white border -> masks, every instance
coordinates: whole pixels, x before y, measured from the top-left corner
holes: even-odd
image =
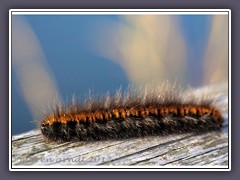
[[[17,166],[15,167],[20,169],[10,169],[10,171],[231,171],[228,169],[223,169],[225,168],[229,168],[226,166],[209,166],[205,167],[201,166],[171,166],[167,167],[155,166],[145,166],[133,166],[135,167],[127,166],[99,166],[101,167],[93,166],[66,166],[54,165],[54,168],[49,167],[45,166],[28,166],[24,165],[26,166]],[[27,169],[29,168],[46,168],[44,169]],[[103,169],[105,168],[112,168],[110,169]],[[84,168],[89,168],[87,169],[82,169]]]
[[[231,169],[231,10],[229,9],[10,9],[9,12],[9,170],[12,171],[230,171]],[[205,167],[201,166],[170,166],[166,167],[158,166],[149,167],[145,166],[133,166],[135,167],[127,166],[79,166],[54,166],[54,168],[43,166],[12,166],[11,158],[12,154],[12,147],[11,112],[11,76],[11,50],[11,19],[12,15],[117,15],[138,15],[142,14],[167,15],[205,15],[229,15],[229,58],[228,56],[229,64],[229,77],[228,81],[229,85],[229,100],[228,102],[229,106],[228,110],[229,110],[228,116],[229,122],[229,166],[209,166]],[[45,169],[27,169],[29,168],[47,168]],[[146,168],[144,169],[134,169],[136,168]],[[104,168],[113,168],[111,169],[102,169]],[[82,168],[90,168],[88,169],[80,169]],[[122,167],[124,169],[118,169]],[[156,169],[160,167],[162,169]],[[93,11],[95,12],[88,12]],[[138,12],[143,11],[145,12]]]
[[[229,170],[231,170],[231,141],[232,140],[231,137],[231,125],[232,121],[231,116],[232,113],[231,108],[231,10],[229,10],[229,14],[228,17],[229,15],[228,22],[229,20],[228,31],[229,29],[228,35],[229,33],[228,45],[229,49],[228,50],[229,55],[228,60],[229,71],[228,76],[229,76],[228,81],[229,84],[228,89],[228,116],[229,130],[229,134],[228,132],[229,138],[229,153],[228,151],[229,155]]]
[[[146,14],[161,15],[165,14],[166,15],[176,15],[183,14],[188,15],[192,14],[201,15],[227,15],[229,10],[230,9],[178,9],[180,10],[172,9],[31,9],[33,10],[26,9],[22,9],[20,10],[16,9],[12,9],[12,15],[40,15],[38,14],[45,15],[96,15],[139,15]],[[91,12],[88,11],[93,11]],[[143,11],[141,12],[138,11]]]
[[[11,120],[12,122],[11,113],[11,101],[12,103],[11,96],[12,92],[11,85],[12,81],[10,80],[12,79],[11,76],[11,63],[12,59],[11,54],[12,51],[11,46],[11,41],[12,43],[11,38],[11,10],[9,10],[9,170],[14,170],[12,169],[11,168],[11,164],[12,164],[10,156],[11,158],[12,154],[12,150],[11,152],[12,148],[11,149],[12,145],[12,131]]]

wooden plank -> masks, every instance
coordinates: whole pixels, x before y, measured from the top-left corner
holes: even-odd
[[[220,166],[227,167],[229,162],[228,141],[228,101],[227,90],[226,85],[224,86],[215,87],[211,89],[212,97],[220,96],[218,102],[224,114],[224,127],[219,131],[210,132],[199,134],[191,133],[178,135],[160,136],[152,136],[141,138],[136,138],[117,140],[94,141],[88,142],[71,142],[61,143],[47,142],[42,136],[39,130],[35,130],[14,136],[12,136],[12,163],[13,167],[20,167],[24,165],[34,166],[44,166],[53,167],[57,165],[73,165],[84,166],[94,165],[98,166],[107,165],[112,166],[116,165],[129,166],[151,166],[155,167],[160,166],[201,166],[205,167],[214,166]],[[207,90],[204,88],[199,91],[194,91],[199,95]]]

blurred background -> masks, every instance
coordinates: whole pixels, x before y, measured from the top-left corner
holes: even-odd
[[[90,89],[93,94],[113,93],[120,88],[126,89],[128,85],[134,83],[137,87],[153,81],[157,86],[167,80],[184,86],[199,87],[228,81],[228,15],[222,15],[12,15],[12,22],[12,131],[13,135],[27,131],[36,127],[36,120],[39,120],[43,113],[43,109],[47,109],[55,100],[70,101],[73,95],[83,100]]]

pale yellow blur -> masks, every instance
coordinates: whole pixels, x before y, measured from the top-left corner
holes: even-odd
[[[181,76],[185,66],[185,45],[179,30],[177,26],[176,19],[172,16],[158,16],[144,15],[142,16],[125,16],[125,21],[131,25],[132,29],[130,30],[123,29],[122,32],[123,39],[125,40],[121,47],[123,62],[122,60],[122,64],[128,75],[131,80],[137,83],[144,84],[149,82],[153,80],[157,82],[157,83],[166,81],[166,79],[170,79]]]
[[[178,20],[176,16],[160,15],[126,15],[121,17],[121,22],[117,23],[106,22],[108,29],[104,29],[106,34],[107,32],[111,40],[110,45],[107,43],[103,46],[99,46],[101,54],[111,60],[120,65],[124,70],[130,81],[140,85],[152,82],[159,84],[167,80],[171,80],[181,82],[183,79],[186,66],[186,46],[182,35],[178,25]]]
[[[28,106],[31,111],[33,116],[37,115],[45,108],[54,101],[57,96],[60,101],[61,98],[58,92],[58,89],[54,80],[46,64],[44,54],[42,49],[37,38],[32,30],[29,26],[24,19],[17,16],[13,16],[12,19],[12,66],[17,78],[21,89],[18,89],[18,91],[26,102]]]
[[[210,31],[209,39],[207,45],[205,57],[204,61],[204,65],[205,69],[203,81],[204,84],[210,84],[222,82],[228,80],[228,16],[226,15],[216,15],[212,17],[211,33]]]

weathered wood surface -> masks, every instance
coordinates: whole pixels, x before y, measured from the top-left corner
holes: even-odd
[[[110,165],[112,168],[114,164],[123,166],[125,165],[134,167],[134,165],[141,166],[150,166],[154,167],[161,166],[186,166],[195,167],[193,166],[209,167],[218,166],[227,167],[229,162],[228,126],[228,94],[226,85],[221,85],[210,89],[212,97],[218,96],[218,103],[224,115],[224,127],[219,131],[210,132],[199,134],[192,133],[179,135],[159,136],[153,136],[142,138],[135,138],[119,140],[113,140],[84,142],[50,143],[44,140],[39,130],[33,130],[29,132],[18,135],[12,137],[12,166],[17,168],[22,166],[29,165],[29,167],[37,166],[54,168],[54,166],[64,165],[65,166],[70,165],[87,166],[89,165],[99,167],[102,165]],[[209,92],[209,88],[205,88],[198,91],[194,91],[197,95],[201,95],[207,91]]]

